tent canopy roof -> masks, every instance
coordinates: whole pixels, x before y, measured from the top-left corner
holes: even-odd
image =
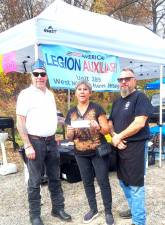
[[[68,4],[60,0],[56,0],[38,16],[30,20],[24,22],[0,34],[0,54],[4,54],[12,51],[16,51],[16,57],[18,65],[22,66],[23,61],[27,62],[26,66],[29,67],[34,60],[34,44],[57,44],[88,50],[101,52],[125,58],[147,61],[148,62],[154,62],[160,64],[165,62],[165,44],[164,40],[144,27],[125,23],[109,17],[110,16],[95,13],[78,8]]]

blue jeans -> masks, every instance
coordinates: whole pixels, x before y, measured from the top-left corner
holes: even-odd
[[[47,141],[36,139],[29,138],[35,150],[36,154],[36,159],[34,160],[28,160],[27,165],[29,174],[28,187],[28,192],[29,210],[30,216],[31,218],[35,217],[40,216],[40,208],[41,202],[40,204],[41,197],[40,192],[41,176],[43,172],[43,167],[44,165],[46,169],[46,173],[48,177],[48,188],[49,188],[52,205],[52,209],[57,210],[64,208],[64,201],[63,192],[61,187],[60,174],[60,157],[55,140],[54,139]]]
[[[144,186],[140,187],[141,186],[134,186],[126,185],[121,179],[120,181],[120,185],[122,188],[124,192],[126,198],[128,202],[129,207],[131,211],[132,217],[132,223],[136,225],[145,225],[146,220],[145,203],[145,193]]]
[[[98,208],[97,210],[96,196],[94,184],[94,179],[95,175],[100,188],[104,206],[105,212],[105,214],[111,214],[112,200],[111,188],[110,186],[108,172],[108,160],[109,160],[107,156],[103,157],[103,158],[96,155],[92,156],[85,156],[75,155],[76,159],[80,172],[84,186],[85,191],[88,201],[91,210],[95,212],[97,212]]]

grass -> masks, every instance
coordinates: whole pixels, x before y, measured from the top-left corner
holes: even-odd
[[[21,139],[19,134],[17,130],[15,134],[15,139],[16,143],[20,146],[23,146],[23,142],[22,139]]]

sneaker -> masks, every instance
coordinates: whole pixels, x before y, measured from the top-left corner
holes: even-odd
[[[128,210],[120,212],[119,211],[119,216],[124,219],[131,219],[132,217],[131,211],[129,208]]]
[[[55,217],[57,217],[62,220],[65,221],[71,221],[72,220],[71,216],[64,211],[64,209],[59,209],[61,210],[52,210],[51,215]]]
[[[30,218],[30,221],[32,225],[44,225],[44,224],[41,218],[39,217],[33,217],[35,218]]]
[[[112,214],[107,214],[105,215],[106,223],[108,225],[114,225],[115,223],[114,224],[114,219]]]
[[[90,223],[92,221],[94,221],[92,220],[98,216],[98,212],[89,211],[89,212],[85,214],[83,222],[86,223]]]

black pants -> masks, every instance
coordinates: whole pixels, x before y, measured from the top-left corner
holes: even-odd
[[[28,188],[28,193],[29,209],[30,217],[35,217],[40,215],[40,209],[41,201],[40,203],[41,198],[40,191],[41,177],[44,164],[46,169],[46,173],[48,177],[48,186],[52,203],[52,207],[55,211],[59,209],[64,208],[64,201],[63,192],[61,187],[60,174],[60,156],[58,150],[57,152],[57,147],[56,143],[54,139],[47,141],[29,138],[35,150],[36,154],[36,159],[34,160],[28,160],[27,166],[28,168],[29,173]]]
[[[111,213],[112,201],[112,196],[111,191],[108,174],[108,157],[106,157],[102,158],[96,155],[92,156],[84,156],[76,155],[76,160],[79,167],[80,172],[84,186],[85,191],[88,201],[91,210],[95,211],[96,213],[97,209],[97,206],[95,189],[94,184],[94,177],[96,174],[96,178],[100,188],[104,206],[106,214]]]

